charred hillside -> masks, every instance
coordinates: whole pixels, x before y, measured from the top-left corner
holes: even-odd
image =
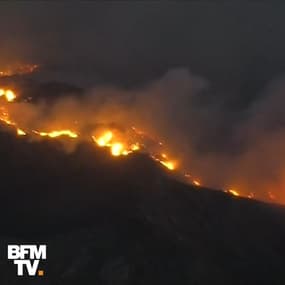
[[[46,139],[32,142],[25,137],[16,137],[8,132],[0,132],[1,178],[0,205],[1,244],[5,247],[7,243],[34,242],[42,241],[48,244],[48,259],[46,265],[46,276],[41,279],[34,279],[32,284],[90,284],[90,279],[97,284],[284,284],[283,266],[285,261],[285,211],[284,207],[231,196],[223,192],[186,185],[174,179],[167,170],[143,154],[138,153],[123,157],[112,157],[102,149],[88,143],[82,143],[73,151],[68,153],[61,148],[63,144],[70,143],[65,139],[56,140]],[[18,282],[29,285],[32,280],[23,278],[14,280],[14,269],[5,258],[5,254],[1,254],[1,283]]]

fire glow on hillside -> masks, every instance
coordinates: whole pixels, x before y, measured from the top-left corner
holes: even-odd
[[[5,77],[9,76],[18,75],[28,74],[33,72],[40,67],[36,64],[22,64],[18,63],[10,66],[8,66],[5,68],[0,70],[0,77]]]
[[[125,156],[131,153],[142,150],[147,152],[147,149],[143,142],[145,136],[143,132],[139,131],[134,127],[132,126],[130,134],[126,139],[122,133],[115,129],[106,129],[99,131],[101,132],[96,131],[90,135],[92,139],[97,146],[101,147],[110,148],[110,154],[114,156]],[[6,107],[1,105],[0,110],[0,120],[8,125],[15,127],[17,135],[24,136],[28,134],[35,135],[43,137],[56,138],[62,136],[66,136],[72,139],[79,138],[80,134],[73,130],[67,129],[55,129],[48,131],[38,130],[34,129],[28,130],[22,128],[20,124],[11,119],[8,111]],[[170,170],[176,170],[176,163],[168,158],[168,156],[164,153],[159,154],[157,153],[149,153],[154,160],[159,162],[163,165]],[[15,92],[9,89],[0,88],[0,97],[2,97],[9,103],[15,102],[16,97]],[[139,138],[142,141],[138,141]],[[162,145],[159,142],[158,145]]]
[[[115,157],[126,156],[135,152],[142,152],[147,154],[155,161],[159,163],[169,170],[177,172],[181,176],[183,177],[183,180],[195,186],[199,189],[202,184],[198,179],[189,174],[189,172],[185,171],[179,166],[178,161],[167,154],[164,148],[164,144],[161,142],[152,138],[142,131],[133,126],[126,132],[121,132],[118,128],[105,126],[89,132],[88,137],[99,147],[109,149],[110,154]],[[14,127],[18,136],[30,136],[56,138],[63,136],[68,137],[71,139],[83,139],[80,130],[65,128],[38,129],[27,129],[22,126],[21,122],[16,122],[10,115],[8,110],[10,105],[17,101],[17,94],[11,89],[0,88],[0,99],[3,103],[0,107],[0,121],[1,121],[10,126]],[[253,198],[255,197],[254,193],[247,194],[240,192],[235,189],[229,188],[229,189],[223,191],[233,196],[240,196],[249,198]],[[275,196],[270,192],[269,199],[275,200]],[[151,140],[151,144],[147,143]]]

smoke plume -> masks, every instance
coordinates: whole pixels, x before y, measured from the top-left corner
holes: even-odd
[[[20,101],[6,106],[12,119],[17,122],[21,122],[21,128],[46,130],[57,129],[71,129],[81,134],[83,138],[99,126],[114,125],[125,130],[134,126],[144,131],[165,145],[169,154],[177,160],[180,168],[199,178],[203,185],[223,189],[235,188],[243,195],[247,195],[252,192],[257,198],[266,199],[274,195],[279,202],[284,202],[285,197],[283,190],[285,166],[283,164],[285,134],[283,126],[285,122],[283,107],[284,98],[283,93],[285,81],[281,78],[270,83],[258,98],[246,107],[237,111],[231,106],[227,105],[220,97],[215,98],[211,92],[211,83],[203,78],[193,75],[189,70],[180,68],[169,71],[161,78],[136,89],[124,89],[112,86],[102,86],[87,90],[83,96],[71,96],[59,97],[52,105],[42,100],[35,104]]]

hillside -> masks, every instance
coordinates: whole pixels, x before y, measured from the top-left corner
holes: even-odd
[[[143,154],[134,154],[123,158],[110,156],[103,150],[90,143],[80,144],[75,151],[68,153],[62,150],[62,144],[57,140],[46,140],[31,142],[25,137],[16,137],[8,132],[0,132],[1,178],[0,205],[1,246],[2,244],[0,284],[159,284],[284,284],[285,280],[283,269],[285,258],[285,207],[232,196],[223,192],[186,185],[173,179],[166,170]],[[48,258],[45,264],[45,277],[31,279],[15,278],[15,267],[7,262],[5,253],[7,243],[36,242],[48,243]]]

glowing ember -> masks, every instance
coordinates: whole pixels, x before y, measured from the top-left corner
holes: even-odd
[[[16,123],[12,121],[9,117],[9,115],[5,109],[4,108],[0,108],[0,121],[1,121],[7,124],[8,125],[10,125],[15,126],[16,124]]]
[[[139,144],[135,143],[137,144],[132,144],[131,146],[131,150],[134,151],[136,151],[140,149],[140,148]]]
[[[237,191],[233,189],[228,189],[230,190],[226,191],[234,196],[240,196],[240,195]]]
[[[125,150],[123,150],[121,154],[126,156],[127,155],[132,152]]]
[[[9,102],[11,102],[15,100],[16,99],[16,95],[15,94],[12,90],[8,89],[6,90],[1,88],[0,91],[0,97],[4,96],[5,99]]]
[[[246,196],[251,199],[254,198],[254,193],[251,192]]]
[[[176,168],[176,163],[175,161],[165,160],[163,158],[163,154],[159,154],[161,155],[151,155],[152,158],[156,161],[157,161],[164,166],[170,170],[175,170]],[[164,157],[166,157],[165,154]]]
[[[6,123],[8,125],[16,126],[15,125],[15,123],[10,120],[9,119],[4,117],[0,117],[0,121],[2,121]]]
[[[27,134],[22,130],[18,128],[17,129],[17,133],[19,136],[23,136]]]
[[[200,186],[202,184],[197,180],[193,180],[193,184],[197,186]]]
[[[275,200],[276,198],[276,196],[270,191],[269,190],[268,195],[271,200]]]
[[[160,161],[160,163],[170,170],[174,170],[175,168],[175,162],[171,161]]]

